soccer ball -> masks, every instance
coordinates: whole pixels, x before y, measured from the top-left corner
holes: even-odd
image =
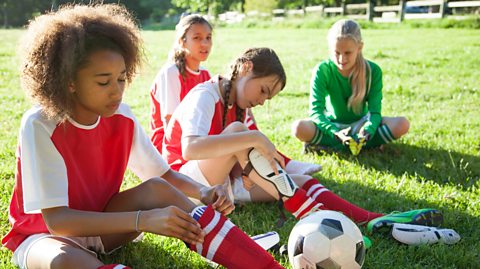
[[[365,247],[362,234],[358,227],[348,218],[339,212],[327,210],[321,210],[313,213],[299,221],[291,231],[288,242],[288,252],[289,260],[294,269],[345,268],[352,269],[362,267],[365,257]]]

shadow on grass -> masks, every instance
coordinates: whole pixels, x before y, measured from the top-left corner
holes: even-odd
[[[464,188],[468,188],[474,185],[480,178],[480,156],[469,155],[449,150],[424,148],[407,144],[393,143],[384,146],[383,151],[376,148],[363,150],[357,157],[352,156],[348,151],[342,151],[335,153],[329,150],[325,153],[319,154],[337,154],[340,158],[353,161],[370,168],[381,171],[387,171],[396,176],[403,176],[404,174],[423,180],[433,181],[438,184],[443,185],[448,184],[459,185]]]
[[[380,234],[368,235],[373,241],[373,247],[367,253],[367,260],[364,268],[480,268],[480,257],[478,253],[480,232],[477,228],[480,224],[480,217],[471,215],[465,212],[467,205],[456,205],[455,208],[446,205],[442,206],[422,199],[410,199],[396,193],[382,191],[352,182],[338,183],[333,179],[328,179],[317,174],[317,179],[328,188],[343,198],[361,207],[371,211],[386,213],[396,210],[401,211],[423,208],[437,208],[444,214],[444,222],[442,227],[451,228],[457,231],[463,239],[455,245],[447,245],[439,244],[417,247],[404,245],[397,242],[388,234]]]
[[[480,232],[477,228],[480,224],[480,218],[464,213],[466,209],[454,208],[447,205],[442,206],[422,199],[411,199],[397,193],[387,192],[353,182],[338,183],[333,179],[324,178],[319,172],[315,177],[328,188],[341,197],[361,207],[371,211],[387,213],[396,210],[403,211],[421,208],[437,208],[444,213],[444,227],[455,229],[462,237],[461,241],[455,245],[451,246],[439,244],[416,247],[403,245],[391,238],[389,233],[368,235],[373,242],[373,247],[368,250],[364,268],[480,268],[480,258],[477,251],[480,247]],[[165,244],[156,239],[154,235],[148,235],[148,239],[137,243],[131,243],[113,255],[102,257],[102,261],[122,263],[137,269],[150,268],[213,268],[197,259],[189,259],[189,254],[184,248],[183,243]],[[280,245],[287,244],[289,233],[297,222],[290,214],[287,221],[283,227],[277,229],[275,225],[279,215],[276,203],[249,203],[237,207],[235,211],[229,216],[236,225],[250,235],[254,235],[274,230],[278,232],[281,240]],[[287,268],[291,268],[288,262],[288,256],[277,253],[273,253],[276,260]],[[365,229],[361,228],[364,233]]]
[[[194,259],[190,258],[198,254],[188,251],[184,243],[177,240],[164,244],[163,241],[158,240],[156,235],[149,234],[142,241],[134,243],[130,243],[116,251],[110,255],[102,255],[99,257],[105,264],[114,263],[120,263],[135,269],[150,269],[187,268],[202,269],[215,268],[200,260],[198,256]]]

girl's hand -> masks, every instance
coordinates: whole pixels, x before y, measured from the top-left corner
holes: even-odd
[[[364,126],[362,126],[357,136],[358,136],[359,139],[363,139],[364,142],[368,141],[370,139],[370,135],[369,133],[365,131]]]
[[[284,169],[285,169],[285,165],[283,157],[277,152],[275,145],[262,133],[258,131],[257,131],[259,143],[254,147],[265,157],[276,174],[278,175],[277,163]]]
[[[340,141],[343,145],[348,145],[353,139],[352,137],[348,135],[350,131],[351,127],[349,127],[344,129],[343,129],[339,131],[334,134],[336,139]]]
[[[224,215],[230,214],[235,208],[233,201],[233,198],[228,195],[228,187],[225,185],[217,185],[210,187],[205,187],[200,190],[200,194],[201,196],[200,201],[207,205],[212,204],[213,209],[219,212]]]
[[[141,212],[138,223],[140,230],[153,233],[177,238],[190,244],[194,244],[203,243],[205,232],[201,228],[198,222],[186,212],[179,208],[174,206],[170,206],[165,208],[159,208]]]

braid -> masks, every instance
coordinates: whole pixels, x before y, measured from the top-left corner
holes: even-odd
[[[226,120],[228,111],[228,102],[231,90],[232,82],[230,79],[225,85],[224,88],[225,88],[224,97],[224,110],[222,124],[222,129],[224,129],[226,124]]]
[[[236,121],[239,121],[243,123],[244,119],[245,111],[245,109],[241,109],[241,108],[237,106],[236,109]]]
[[[184,49],[183,48],[179,48],[174,51],[173,60],[179,71],[183,80],[184,81],[185,81],[186,75],[186,58],[185,60],[186,53]]]
[[[224,111],[222,124],[223,128],[225,128],[228,111],[228,103],[229,97],[231,93],[231,90],[233,82],[237,77],[238,75],[238,71],[239,67],[243,61],[242,61],[240,57],[234,64],[232,68],[232,71],[230,75],[230,78],[228,78],[228,82],[225,85],[224,100],[225,104],[224,105]],[[239,109],[237,105],[236,116],[236,120],[239,120]]]

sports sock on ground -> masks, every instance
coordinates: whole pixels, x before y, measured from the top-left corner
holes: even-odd
[[[318,164],[304,162],[293,160],[291,160],[286,164],[285,169],[286,173],[292,175],[292,174],[305,175],[310,175],[319,171],[322,169],[322,166]]]
[[[352,219],[357,223],[364,224],[368,223],[369,221],[378,217],[383,216],[383,214],[368,211],[357,206],[341,198],[335,194],[330,191],[318,182],[316,179],[312,178],[305,183],[301,188],[306,191],[306,195],[312,198],[317,202],[322,204],[330,210],[339,211],[346,215],[348,217]]]
[[[229,220],[224,216],[217,212],[210,206],[198,206],[190,213],[198,222],[206,234],[203,244],[189,245],[190,249],[209,259],[230,269],[252,268],[257,269],[284,268],[278,264],[272,256]]]

